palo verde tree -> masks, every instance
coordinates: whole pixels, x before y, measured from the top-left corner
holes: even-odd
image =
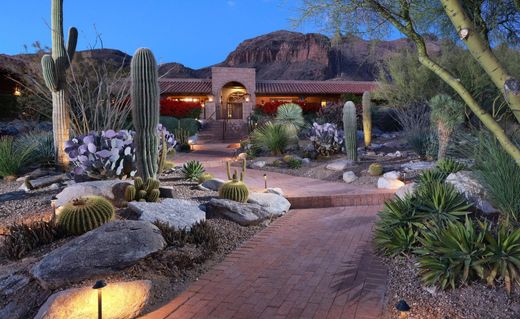
[[[454,90],[483,124],[497,139],[501,145],[514,159],[520,166],[520,150],[511,140],[496,120],[480,104],[466,87],[452,73],[430,56],[426,46],[425,35],[434,31],[449,31],[461,39],[508,103],[509,108],[520,123],[520,82],[504,68],[491,49],[491,44],[494,39],[506,40],[515,45],[519,43],[520,15],[518,8],[518,0],[473,0],[469,1],[457,0],[309,0],[303,0],[301,16],[296,22],[300,22],[311,19],[318,21],[325,21],[335,27],[341,25],[345,33],[375,33],[383,34],[393,27],[415,44],[417,56],[420,63],[439,77]]]

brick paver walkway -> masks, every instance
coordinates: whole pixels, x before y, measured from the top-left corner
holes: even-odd
[[[226,257],[224,261],[216,266],[189,287],[186,291],[159,310],[146,316],[147,319],[222,318],[337,318],[360,319],[379,318],[384,302],[387,269],[372,255],[371,244],[372,228],[379,206],[357,206],[320,209],[293,210]]]

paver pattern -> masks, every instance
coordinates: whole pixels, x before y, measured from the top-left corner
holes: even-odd
[[[226,257],[224,261],[205,274],[184,292],[162,308],[144,317],[148,319],[223,318],[333,318],[366,319],[380,318],[383,309],[387,276],[387,269],[372,253],[371,239],[373,224],[380,206],[358,206],[315,209],[292,210]]]

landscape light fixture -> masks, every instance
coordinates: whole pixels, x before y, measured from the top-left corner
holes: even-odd
[[[247,93],[245,94],[244,95],[244,101],[246,102],[250,102],[250,95],[251,94]]]
[[[408,315],[411,308],[410,307],[406,302],[405,300],[400,300],[395,306],[395,307],[399,312],[399,318],[402,319],[408,318]]]
[[[97,290],[98,294],[98,319],[102,319],[102,288],[103,288],[107,285],[105,281],[103,280],[98,280],[92,288],[93,289]]]
[[[264,186],[266,190],[267,188],[267,174],[265,174],[263,175],[264,179]]]
[[[213,102],[214,100],[214,96],[212,95],[208,95],[207,98],[208,98],[208,102]]]

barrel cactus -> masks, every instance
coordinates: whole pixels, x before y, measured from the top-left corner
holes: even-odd
[[[63,28],[63,0],[52,0],[52,13],[51,20],[52,42],[51,55],[47,54],[43,56],[41,61],[44,81],[46,85],[51,92],[53,109],[52,114],[53,134],[54,148],[57,159],[57,163],[63,167],[67,166],[69,161],[65,149],[65,143],[69,138],[70,119],[69,112],[70,105],[67,98],[65,89],[66,85],[66,71],[69,67],[75,53],[77,43],[78,33],[77,29],[73,27],[69,29],[68,44],[65,47],[65,42]]]
[[[136,150],[136,156],[137,174],[145,180],[156,178],[158,171],[158,139],[157,130],[159,123],[159,108],[160,92],[158,82],[158,70],[156,61],[152,52],[148,49],[144,48],[140,48],[135,53],[131,62],[131,92],[132,114],[133,123],[136,132],[134,138]]]
[[[357,161],[357,130],[356,111],[356,107],[352,101],[349,101],[344,104],[343,111],[344,136],[345,150],[346,155],[349,160]]]
[[[139,177],[134,178],[134,185],[128,185],[125,190],[125,200],[128,202],[134,201],[138,201],[157,202],[159,199],[160,192],[159,188],[160,184],[159,180],[153,179],[149,179],[144,181]]]
[[[100,196],[88,196],[75,199],[62,207],[57,219],[57,225],[63,229],[68,233],[72,235],[80,235],[98,227],[114,218],[115,209],[113,205],[106,199]]]
[[[369,175],[374,176],[378,176],[382,175],[383,171],[383,167],[381,164],[377,163],[374,163],[369,166],[368,171]]]
[[[247,202],[249,195],[249,191],[247,185],[243,181],[243,173],[240,174],[240,179],[238,179],[236,170],[233,175],[231,180],[222,185],[219,190],[219,197],[222,198],[244,203]]]
[[[371,97],[369,92],[364,92],[362,98],[363,117],[362,115],[363,125],[364,141],[365,147],[366,147],[370,146],[372,137],[372,112]]]
[[[210,173],[205,172],[201,174],[198,179],[198,183],[201,184],[208,180],[212,179],[215,177]]]

